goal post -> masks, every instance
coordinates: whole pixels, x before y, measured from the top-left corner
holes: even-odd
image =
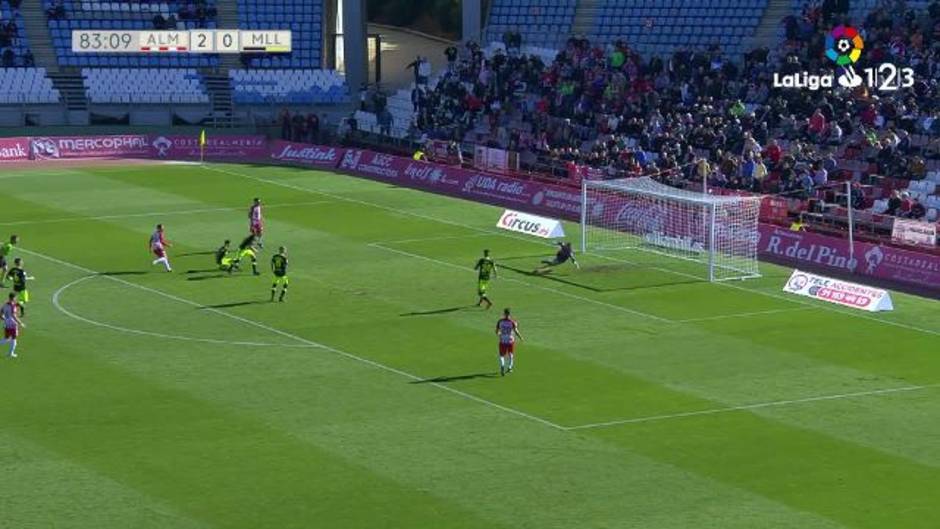
[[[644,251],[700,265],[692,268],[694,274],[715,281],[760,277],[757,255],[759,215],[761,196],[719,196],[699,193],[670,187],[647,177],[603,181],[583,180],[581,192],[581,249],[583,253],[603,254],[624,251]]]

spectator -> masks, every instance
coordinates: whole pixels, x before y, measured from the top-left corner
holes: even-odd
[[[291,141],[291,118],[289,110],[285,108],[280,112],[279,119],[281,126],[281,139],[287,141]]]
[[[163,16],[159,13],[154,16],[152,20],[153,28],[157,30],[162,30],[166,29],[166,20]]]
[[[448,69],[453,70],[455,66],[458,56],[458,48],[452,45],[445,49],[444,53],[448,63]]]
[[[32,50],[27,49],[24,53],[22,57],[23,65],[25,67],[35,67],[35,62],[34,56],[31,51]]]
[[[914,202],[907,191],[901,193],[901,202],[899,210],[897,212],[897,216],[908,218],[909,217],[913,207]]]
[[[823,166],[822,162],[816,162],[813,166],[813,173],[812,175],[815,187],[820,188],[828,185],[828,172]]]
[[[885,213],[892,216],[898,216],[902,205],[902,200],[900,192],[895,189],[892,193],[890,198],[888,199],[887,206]]]
[[[15,66],[15,56],[13,50],[7,46],[0,54],[0,62],[3,66],[8,68]]]
[[[316,113],[312,112],[307,115],[307,124],[306,128],[308,136],[308,141],[311,143],[319,143],[320,139],[320,120]]]
[[[926,207],[917,199],[913,200],[909,214],[910,219],[919,220],[923,219],[926,215]]]
[[[759,193],[763,191],[765,181],[769,171],[763,161],[762,157],[758,155],[755,161],[756,162],[753,171],[753,179],[754,185],[753,190]]]

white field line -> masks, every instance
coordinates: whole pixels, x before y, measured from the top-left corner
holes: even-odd
[[[372,244],[383,244],[387,245],[416,243],[446,240],[451,240],[466,239],[486,236],[492,234],[486,233],[475,233],[473,234],[469,234],[445,236],[437,236],[418,238],[395,240],[387,241],[389,240],[377,241]]]
[[[223,340],[194,337],[153,332],[119,326],[101,322],[84,317],[73,312],[64,307],[61,301],[61,296],[70,289],[88,280],[108,276],[88,275],[71,282],[58,289],[52,296],[52,304],[58,311],[71,318],[90,325],[123,333],[158,338],[221,345],[260,347],[313,348],[314,346],[302,344],[287,344]]]
[[[858,311],[850,312],[823,302],[804,301],[794,296],[789,296],[743,287],[727,281],[721,281],[712,283],[718,286],[764,296],[803,306],[832,312],[846,316],[872,321],[895,327],[937,336],[940,336],[940,331],[874,317]],[[650,267],[650,269],[694,279],[702,279],[694,275],[659,267]],[[642,266],[642,264],[631,261],[598,254],[590,254],[600,258],[621,263]]]
[[[735,319],[792,312],[807,311],[816,309],[817,307],[805,306],[807,307],[800,307],[775,309],[760,311],[728,314],[706,317],[677,320],[677,323],[693,323],[715,321],[729,319]]]
[[[206,165],[199,168],[240,177],[251,180],[307,193],[329,197],[333,199],[366,206],[394,213],[453,226],[483,234],[494,235],[518,240],[533,244],[538,244],[551,247],[553,243],[542,243],[527,237],[493,229],[481,228],[459,222],[392,207],[377,203],[356,199],[333,193],[303,187],[280,181],[263,178],[252,175],[226,169]],[[410,188],[401,189],[411,191],[417,191]]]
[[[735,406],[669,414],[649,416],[603,422],[566,427],[568,431],[584,430],[632,424],[653,422],[700,416],[711,415],[739,411],[747,411],[765,408],[780,407],[799,404],[856,398],[917,391],[940,387],[939,384],[900,387],[812,397],[798,399],[782,400]]]
[[[163,217],[177,215],[183,215],[238,211],[246,209],[242,207],[220,207],[218,208],[207,208],[157,212],[92,216],[85,216],[77,215],[72,217],[68,217],[30,221],[13,221],[0,223],[0,226],[36,225],[57,223],[90,221],[124,219],[148,217]],[[335,201],[329,200],[320,200],[297,203],[285,204],[273,204],[264,206],[267,208],[280,208],[306,206],[331,203]]]
[[[112,276],[103,275],[98,272],[82,266],[29,250],[21,249],[21,251],[53,263],[89,274],[99,275],[117,283],[167,298],[183,304],[199,308],[245,324],[295,341],[302,344],[321,349],[360,363],[415,381],[425,381],[426,379],[404,371],[339,349],[334,347],[298,336],[265,324],[214,308],[208,307],[193,301],[171,294]],[[436,382],[427,382],[427,384],[447,392],[492,408],[545,425],[557,430],[566,430],[562,426],[547,420],[485,399]]]
[[[205,169],[291,189],[307,193],[330,197],[334,199],[376,208],[403,215],[410,216],[454,226],[477,232],[520,240],[530,243],[538,244],[527,238],[491,229],[486,229],[468,225],[462,223],[400,209],[376,203],[355,199],[332,193],[306,188],[283,182],[262,178],[256,176],[211,166],[199,166]],[[882,319],[857,312],[847,312],[821,302],[815,303],[794,299],[777,294],[761,291],[739,286],[727,281],[713,283],[719,286],[765,296],[800,305],[817,308],[853,317],[881,323],[892,326],[936,336],[940,336],[940,331],[928,329],[906,324]],[[702,278],[694,275],[658,267],[651,267],[651,269],[683,277],[701,280]],[[627,264],[638,265],[639,263],[597,254],[590,254],[600,258]]]
[[[622,306],[611,304],[597,300],[573,294],[560,290],[536,284],[513,278],[504,278],[500,280],[522,285],[572,299],[596,305],[637,316],[654,320],[661,323],[676,323],[671,320],[647,313],[630,309]],[[473,268],[460,265],[424,256],[385,246],[379,243],[370,243],[369,246],[386,251],[440,265],[464,271],[473,272]]]

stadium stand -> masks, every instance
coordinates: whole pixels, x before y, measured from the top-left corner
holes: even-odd
[[[175,69],[107,68],[84,68],[82,72],[90,103],[141,103],[146,104],[159,103],[204,104],[210,101],[198,74],[194,69]]]
[[[592,41],[604,43],[625,39],[641,53],[651,55],[669,55],[678,48],[699,48],[718,44],[726,54],[736,56],[744,52],[747,41],[753,34],[767,5],[767,0],[703,0],[697,3],[679,0],[665,0],[657,2],[649,2],[645,0],[603,0],[594,22],[594,34],[590,35]]]
[[[29,48],[29,42],[25,33],[23,20],[18,9],[14,8],[8,0],[0,0],[0,67],[8,68],[22,66],[29,67],[33,66],[32,54]]]
[[[577,0],[494,0],[491,6],[488,25],[485,31],[486,42],[501,40],[505,33],[518,31],[522,36],[524,44],[534,46],[557,47],[565,41],[571,29],[577,6]]]
[[[245,58],[245,67],[258,68],[291,69],[300,68],[321,68],[323,5],[322,0],[307,1],[301,0],[238,0],[239,27],[243,29],[272,29],[291,30],[293,53],[286,55],[281,54],[261,57],[254,56]]]
[[[44,0],[48,18],[49,28],[60,66],[83,67],[110,67],[135,68],[162,67],[204,68],[219,66],[218,55],[176,53],[164,55],[142,54],[75,54],[71,48],[71,31],[78,29],[131,29],[136,30],[159,29],[179,29],[216,28],[216,10],[214,0],[205,2],[205,7],[194,8],[191,2],[172,1],[160,2],[107,2],[68,0]]]
[[[0,68],[0,104],[35,104],[58,103],[61,94],[53,87],[51,80],[46,76],[45,68]]]
[[[289,104],[327,104],[349,102],[349,97],[343,76],[333,70],[255,70],[231,70],[230,75],[234,92],[233,101],[237,103],[250,104],[282,103]]]
[[[940,211],[940,119],[936,98],[940,70],[940,1],[795,2],[793,13],[780,22],[780,39],[752,49],[750,35],[770,4],[764,0],[746,0],[743,6],[725,0],[640,2],[636,0],[602,0],[593,36],[569,38],[551,53],[513,42],[512,34],[539,32],[518,16],[518,0],[496,1],[486,36],[507,43],[476,50],[472,44],[461,49],[459,58],[436,82],[393,95],[382,109],[360,110],[354,115],[362,131],[395,137],[455,140],[519,151],[528,169],[568,178],[572,166],[585,167],[607,177],[653,175],[675,186],[696,186],[706,177],[711,188],[777,194],[800,211],[820,210],[845,215],[845,181],[853,181],[853,207],[933,222]],[[913,66],[916,80],[911,89],[876,95],[773,88],[773,73],[806,70],[832,73],[833,64],[822,56],[822,42],[831,27],[841,23],[856,24],[866,37],[866,60]],[[773,13],[787,14],[776,2]],[[760,20],[762,29],[776,19]],[[643,33],[648,24],[656,31]]]

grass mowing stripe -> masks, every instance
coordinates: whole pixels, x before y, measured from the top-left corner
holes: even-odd
[[[743,411],[805,403],[846,399],[897,393],[917,391],[940,387],[940,383],[927,385],[908,386],[867,391],[783,400],[694,411],[671,414],[641,417],[567,427],[566,430],[584,430],[630,424],[642,423],[716,414],[738,411]]]
[[[187,305],[196,307],[245,324],[306,344],[409,379],[413,381],[421,381],[437,388],[461,397],[529,420],[534,421],[558,430],[566,430],[562,426],[537,416],[526,413],[447,386],[436,382],[428,382],[423,378],[408,372],[311,340],[287,332],[268,325],[211,307],[207,307],[199,303],[152,288],[98,272],[76,264],[30,250],[21,249],[21,251],[42,259],[89,274],[94,274],[133,288],[137,288]]]
[[[205,169],[296,190],[377,208],[396,213],[464,228],[469,230],[521,240],[531,243],[535,241],[498,231],[480,228],[449,220],[412,212],[379,204],[303,187],[211,166],[199,166]],[[933,335],[940,336],[940,331],[933,330],[856,313],[848,312],[822,304],[816,304],[793,299],[772,293],[739,286],[728,282],[715,282],[716,285],[754,294],[773,298],[788,302],[821,309],[852,317],[873,321],[900,328]],[[684,277],[700,280],[699,276],[659,267],[652,267],[651,269]],[[634,265],[638,263],[598,254],[590,254],[604,259]]]
[[[856,312],[850,312],[823,302],[815,303],[798,299],[793,296],[787,297],[774,293],[739,286],[727,281],[719,281],[711,284],[723,287],[781,300],[787,302],[836,313],[851,317],[868,320],[896,327],[936,336],[940,336],[940,331],[915,326],[883,319]],[[684,277],[696,279],[701,279],[694,275],[659,267],[651,267],[651,269]],[[639,265],[633,261],[592,253],[596,257],[616,262],[633,265]]]
[[[663,323],[677,323],[672,320],[628,308],[573,294],[560,290],[531,283],[517,279],[503,277],[504,280],[572,299],[601,306],[633,315],[650,319]],[[473,268],[455,264],[416,254],[388,247],[378,243],[370,243],[369,246],[382,250],[448,267],[473,272]]]
[[[16,221],[0,223],[0,226],[25,226],[68,222],[85,221],[93,221],[123,219],[163,216],[196,214],[222,212],[239,211],[245,209],[243,206],[231,207],[206,208],[186,210],[155,212],[128,214],[120,214],[93,216],[79,216],[29,221]],[[328,200],[313,201],[285,204],[277,204],[265,205],[266,208],[279,208],[314,205],[331,203],[334,201]]]
[[[685,319],[675,321],[678,323],[695,323],[729,319],[744,318],[766,315],[771,315],[783,313],[813,310],[819,307],[807,306],[805,307],[774,309],[762,311],[749,312],[721,315],[706,317]]]
[[[315,348],[315,346],[302,344],[285,344],[224,340],[166,334],[123,327],[93,320],[74,313],[63,306],[61,302],[61,295],[75,286],[91,279],[109,276],[93,275],[88,275],[71,282],[59,288],[52,296],[52,305],[60,312],[68,317],[89,325],[124,333],[156,338],[213,344],[218,345],[264,347],[307,348]]]
[[[540,244],[551,247],[554,243],[534,241],[530,238],[492,229],[485,229],[462,223],[428,215],[421,214],[372,202],[356,199],[333,193],[302,187],[287,183],[211,166],[200,166],[200,167],[209,170],[240,177],[268,184],[317,195],[325,196],[347,202],[375,208],[398,214],[458,227],[483,234],[495,235],[518,240],[533,244]],[[405,190],[417,193],[422,192],[411,188],[401,187]]]

